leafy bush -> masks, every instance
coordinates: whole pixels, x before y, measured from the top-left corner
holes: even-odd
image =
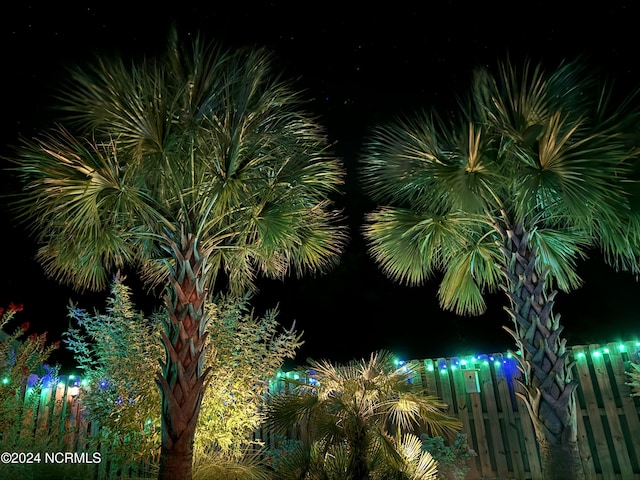
[[[308,468],[309,459],[303,457],[307,457],[303,442],[295,439],[287,438],[281,435],[275,435],[273,447],[263,451],[265,464],[273,471],[277,473],[278,478],[282,480],[295,479],[302,478],[303,474]]]
[[[47,345],[46,333],[27,335],[29,324],[24,323],[8,332],[8,327],[17,312],[21,311],[24,307],[12,303],[6,310],[0,308],[0,422],[0,452],[36,452],[60,449],[57,429],[36,428],[37,411],[42,390],[51,384],[56,385],[58,377],[58,366],[50,367],[46,365],[53,351],[58,348],[57,344]],[[0,466],[0,477],[5,478],[15,477],[22,478],[31,478],[31,465],[2,464]]]
[[[159,337],[164,311],[148,319],[134,310],[129,289],[118,276],[113,283],[105,314],[91,314],[72,305],[68,313],[78,326],[67,331],[65,339],[89,382],[82,392],[82,400],[92,418],[105,428],[106,435],[115,445],[114,455],[119,455],[119,461],[140,461],[156,458],[160,442],[160,393],[155,381],[159,358],[165,354]],[[211,339],[204,366],[211,369],[202,402],[194,447],[194,472],[213,471],[220,465],[238,464],[237,468],[250,478],[256,470],[246,453],[251,445],[260,441],[253,439],[253,434],[263,419],[262,404],[271,379],[287,358],[294,358],[296,349],[301,345],[300,335],[293,328],[282,331],[276,318],[277,310],[258,318],[248,308],[248,297],[237,299],[223,298],[207,305],[209,319],[207,328]]]
[[[300,336],[293,327],[283,332],[277,320],[277,310],[268,311],[263,317],[256,317],[248,308],[248,297],[237,299],[220,298],[217,302],[207,305],[210,322],[208,328],[212,341],[206,357],[206,365],[211,367],[208,387],[205,392],[199,418],[194,448],[197,456],[219,451],[230,458],[241,458],[250,446],[261,442],[252,436],[264,419],[263,407],[270,382],[287,359],[294,358],[296,350],[302,344]]]
[[[438,478],[442,480],[459,480],[464,479],[470,469],[466,462],[472,457],[478,454],[468,446],[467,434],[458,433],[452,445],[447,445],[443,437],[439,436],[431,437],[426,434],[421,434],[422,450],[429,452],[438,463]]]
[[[73,353],[85,380],[81,395],[81,400],[91,418],[102,426],[101,436],[90,440],[94,442],[106,441],[112,445],[111,457],[121,462],[147,462],[158,457],[160,442],[160,395],[154,379],[158,359],[162,354],[162,347],[156,339],[160,328],[160,320],[155,316],[148,320],[139,312],[135,311],[131,298],[131,291],[118,276],[112,284],[105,314],[96,313],[92,315],[72,304],[69,308],[69,315],[77,324],[78,328],[70,328],[65,334],[65,343]]]

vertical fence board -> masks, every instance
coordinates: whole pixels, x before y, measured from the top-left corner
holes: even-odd
[[[439,396],[435,379],[435,372],[436,368],[432,359],[425,359],[423,362],[424,367],[423,371],[424,385],[424,390],[429,394]]]
[[[478,458],[480,462],[483,478],[488,478],[495,476],[491,460],[492,458],[491,453],[489,449],[490,441],[486,428],[486,418],[483,403],[483,398],[485,390],[491,386],[491,378],[488,366],[481,363],[479,366],[479,371],[478,373],[480,385],[480,393],[473,394],[472,399],[472,410],[475,421],[474,422],[478,448]]]
[[[577,367],[577,360],[581,358],[585,353],[583,347],[577,347],[572,350],[572,358],[573,364],[572,368],[573,378],[579,383],[575,391],[576,413],[578,447],[580,452],[583,470],[586,478],[596,478],[595,464],[590,441],[586,430],[585,419],[586,414],[581,382],[580,373]]]
[[[49,416],[51,408],[52,398],[55,399],[54,392],[55,386],[50,385],[48,388],[44,387],[41,392],[37,414],[36,431],[36,439],[39,434],[41,434],[47,439],[47,432],[49,420]]]
[[[490,451],[493,453],[493,462],[495,465],[497,476],[504,477],[508,475],[508,470],[506,458],[506,447],[503,441],[503,427],[501,419],[502,415],[498,411],[499,402],[496,393],[495,365],[494,363],[496,356],[491,356],[484,364],[487,368],[488,375],[483,383],[483,389],[484,401],[488,421],[491,445]]]
[[[628,478],[633,475],[633,471],[629,454],[621,424],[616,399],[614,394],[617,389],[612,364],[616,364],[617,349],[610,344],[604,347],[600,355],[595,358],[596,369],[596,378],[598,382],[602,397],[606,416],[609,427],[611,440],[613,447],[613,454],[617,461],[620,475],[624,478]],[[607,369],[607,364],[611,367]]]
[[[439,395],[444,402],[448,405],[447,413],[451,415],[455,415],[453,404],[454,406],[454,395],[451,384],[449,362],[443,358],[439,358],[436,363],[438,371],[437,380],[440,386]]]
[[[471,435],[473,420],[473,416],[470,410],[470,395],[467,391],[464,375],[464,371],[475,371],[475,369],[462,368],[459,361],[453,363],[458,367],[452,371],[454,382],[454,386],[456,393],[457,410],[456,414],[462,423],[462,431],[466,433],[469,446],[475,451],[477,447]],[[470,469],[468,478],[479,477],[480,473],[478,463],[475,461],[477,457],[473,457],[468,463]]]
[[[496,371],[498,397],[500,402],[501,411],[503,412],[504,420],[503,428],[505,428],[507,453],[509,457],[512,467],[512,471],[516,478],[525,478],[525,470],[523,462],[523,453],[521,449],[516,422],[513,402],[513,391],[511,387],[513,380],[513,369],[515,368],[514,361],[507,357],[497,360],[501,363]]]
[[[596,466],[596,472],[605,476],[605,478],[614,478],[611,455],[607,444],[598,401],[597,383],[593,379],[589,367],[592,357],[592,352],[598,349],[598,345],[592,345],[581,350],[582,355],[578,354],[577,368],[581,387],[585,403],[586,416],[584,417],[589,423],[593,437],[592,454],[593,459],[598,461],[600,468],[600,472]]]

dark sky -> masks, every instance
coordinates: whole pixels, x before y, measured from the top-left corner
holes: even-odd
[[[266,46],[274,52],[286,74],[299,80],[347,168],[348,180],[343,197],[336,199],[348,217],[352,239],[338,268],[323,277],[263,283],[255,302],[258,309],[280,305],[282,323],[289,326],[294,319],[306,342],[297,360],[309,357],[342,361],[365,356],[376,349],[387,348],[406,358],[428,358],[478,352],[499,352],[511,347],[510,339],[500,328],[507,320],[501,295],[491,298],[488,314],[474,319],[441,312],[436,299],[437,283],[413,288],[396,285],[384,278],[368,256],[359,231],[362,215],[372,207],[360,192],[355,176],[356,158],[363,139],[372,125],[422,107],[455,108],[454,95],[465,93],[474,66],[493,66],[508,55],[514,60],[529,58],[552,66],[580,55],[592,66],[614,75],[621,90],[640,86],[637,25],[639,9],[630,2],[578,3],[556,2],[423,2],[386,2],[375,8],[371,2],[361,7],[338,8],[317,3],[262,2],[258,8],[240,1],[221,8],[214,2],[186,2],[169,7],[146,6],[131,2],[122,7],[106,1],[99,6],[64,6],[64,2],[48,2],[40,6],[22,2],[2,9],[0,24],[3,91],[0,149],[4,156],[20,134],[28,136],[51,123],[52,96],[68,65],[90,61],[97,54],[153,54],[164,49],[170,25],[175,24],[182,35],[200,32],[208,39],[232,47],[250,45]],[[638,335],[640,285],[630,275],[613,273],[595,254],[580,267],[586,285],[570,295],[560,294],[555,311],[561,313],[570,343],[606,342]],[[4,256],[0,290],[0,307],[12,301],[26,306],[17,320],[30,322],[56,339],[67,326],[66,305],[71,298],[87,309],[103,308],[104,295],[83,296],[44,278],[33,258],[35,247],[3,204]],[[1,189],[9,192],[16,183],[3,171]]]

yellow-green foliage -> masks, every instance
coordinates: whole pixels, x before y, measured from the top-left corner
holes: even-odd
[[[160,313],[147,321],[141,312],[136,312],[130,298],[130,290],[118,277],[113,283],[106,313],[90,315],[85,311],[72,306],[69,313],[79,327],[69,329],[65,340],[90,383],[82,392],[81,400],[88,408],[91,416],[107,429],[108,437],[122,448],[117,449],[121,460],[142,460],[157,455],[160,444],[160,393],[154,379],[159,368],[158,361],[164,354],[158,333],[161,326]],[[302,340],[293,328],[283,331],[277,321],[275,309],[259,319],[248,308],[248,298],[222,299],[208,305],[210,343],[204,366],[211,369],[203,399],[195,441],[195,462],[217,460],[239,460],[253,441],[252,435],[262,420],[261,408],[269,381],[287,358],[293,358]]]
[[[209,304],[211,347],[208,352],[206,363],[212,368],[209,386],[205,392],[196,433],[195,446],[196,454],[219,450],[231,458],[239,458],[244,454],[245,448],[252,443],[252,435],[263,419],[262,407],[269,383],[287,358],[293,358],[297,349],[302,343],[294,328],[282,331],[277,319],[277,311],[273,310],[258,318],[248,310],[248,298],[237,300],[222,299],[215,304]]]

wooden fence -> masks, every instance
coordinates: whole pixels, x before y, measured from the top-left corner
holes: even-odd
[[[479,454],[469,462],[471,469],[468,479],[508,478],[521,480],[541,478],[540,458],[532,423],[523,402],[515,393],[520,387],[515,379],[521,377],[515,360],[505,353],[475,357],[423,360],[420,380],[428,390],[443,399],[449,406],[449,413],[460,419],[471,446]],[[584,470],[588,479],[609,480],[640,480],[640,399],[632,396],[625,371],[629,370],[629,362],[639,363],[640,342],[629,341],[615,344],[576,346],[570,350],[575,361],[574,374],[578,381],[577,398],[578,439]]]
[[[515,394],[519,386],[515,380],[520,376],[515,360],[506,353],[474,356],[417,360],[419,375],[413,381],[422,383],[428,392],[442,398],[449,406],[449,413],[461,420],[471,446],[478,454],[469,461],[469,480],[505,478],[523,480],[537,480],[541,474],[540,458],[532,424],[522,401]],[[631,396],[626,373],[629,369],[629,362],[640,363],[640,341],[629,341],[616,344],[576,346],[571,351],[575,363],[574,374],[579,383],[577,393],[579,446],[587,478],[599,480],[640,480],[640,398]],[[150,475],[150,467],[113,464],[107,443],[87,443],[90,438],[99,438],[99,426],[89,421],[78,394],[79,378],[60,376],[53,385],[43,389],[37,402],[24,402],[30,406],[23,411],[23,434],[48,436],[53,441],[47,447],[49,451],[85,453],[82,467],[94,478],[144,477]],[[284,381],[296,371],[279,378]],[[99,462],[94,462],[93,454],[98,454]]]
[[[466,480],[497,479],[536,480],[542,477],[539,451],[532,423],[524,403],[515,393],[521,388],[516,380],[520,378],[516,360],[509,354],[484,354],[473,356],[417,360],[409,362],[417,364],[416,375],[411,381],[422,384],[427,392],[440,398],[449,406],[448,413],[461,420],[471,448],[478,454],[467,462],[471,469]],[[578,442],[587,480],[640,480],[640,398],[631,396],[630,387],[626,384],[629,379],[625,372],[630,370],[629,362],[640,363],[640,341],[634,340],[614,344],[579,346],[572,347],[570,353],[575,363],[573,373],[578,382],[577,399]],[[304,373],[290,371],[287,376],[302,380]]]
[[[21,416],[17,426],[9,422],[12,431],[0,430],[0,445],[15,458],[3,457],[0,467],[0,478],[56,478],[109,480],[114,479],[152,478],[157,476],[157,458],[150,463],[118,463],[117,456],[112,454],[114,446],[103,438],[99,424],[91,421],[81,401],[81,379],[73,374],[40,378],[40,386],[30,386],[38,381],[37,376],[32,375],[26,385],[22,386],[22,409],[15,414]]]

